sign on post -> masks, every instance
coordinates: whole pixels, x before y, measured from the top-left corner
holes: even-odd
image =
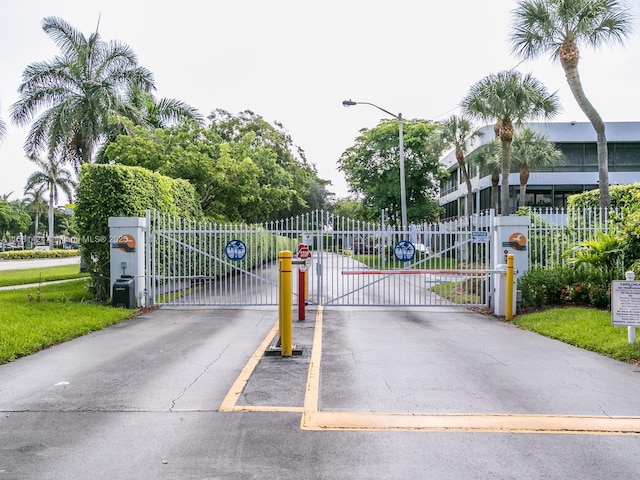
[[[640,281],[612,281],[612,301],[611,305],[612,321],[613,325],[620,326],[627,326],[640,327]]]
[[[298,247],[297,258],[303,260],[304,260],[304,264],[300,264],[299,267],[300,271],[304,272],[308,271],[311,266],[312,260],[312,255],[309,249],[304,243],[300,243]]]

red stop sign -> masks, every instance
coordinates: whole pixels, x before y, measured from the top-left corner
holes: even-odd
[[[305,264],[300,266],[300,271],[306,271],[310,268],[312,255],[311,252],[305,244],[299,244],[297,254],[297,258],[305,260]]]

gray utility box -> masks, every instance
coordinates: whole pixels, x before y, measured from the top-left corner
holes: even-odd
[[[112,306],[117,307],[122,307],[130,309],[136,308],[135,287],[135,279],[129,275],[123,275],[114,282],[112,293]]]

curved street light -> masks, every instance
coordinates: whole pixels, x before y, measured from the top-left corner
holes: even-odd
[[[381,107],[372,103],[366,102],[358,102],[350,100],[344,100],[342,103],[344,107],[355,106],[360,104],[373,106],[394,118],[398,121],[399,131],[399,155],[400,177],[401,209],[402,230],[406,231],[408,225],[407,218],[406,193],[405,181],[404,160],[403,124],[402,114],[400,113],[396,115]]]

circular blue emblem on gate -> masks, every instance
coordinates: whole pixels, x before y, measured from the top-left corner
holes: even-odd
[[[239,261],[243,259],[246,255],[247,251],[246,245],[240,240],[232,240],[228,242],[225,248],[225,252],[228,258],[233,261]]]
[[[402,262],[407,262],[413,259],[416,251],[414,246],[411,242],[407,241],[400,241],[395,245],[394,250],[394,254],[397,259]]]

